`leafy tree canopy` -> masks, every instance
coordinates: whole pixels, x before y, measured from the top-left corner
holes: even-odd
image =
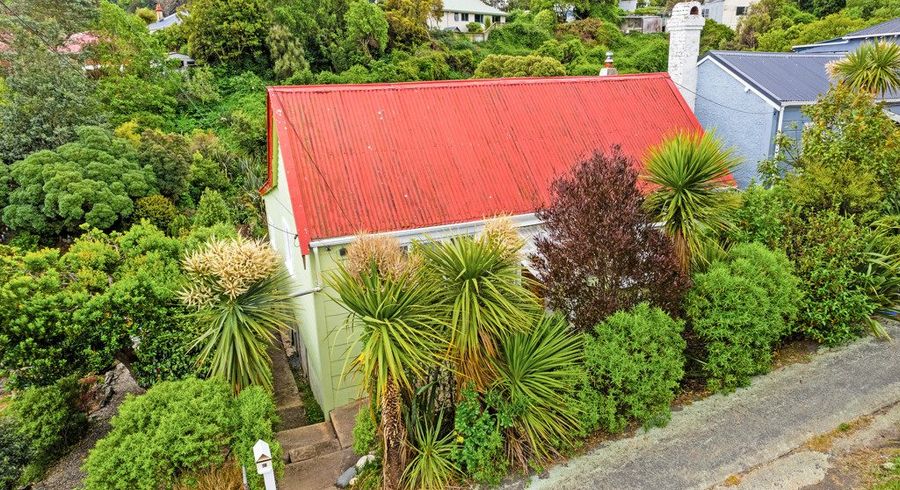
[[[155,188],[155,179],[152,172],[139,166],[136,160],[134,150],[128,142],[114,137],[108,131],[95,127],[85,127],[77,130],[79,139],[56,149],[37,152],[10,166],[10,173],[14,187],[3,210],[3,222],[12,229],[31,232],[37,235],[52,236],[62,233],[76,233],[82,224],[106,230],[124,221],[133,211],[133,199],[151,194]]]

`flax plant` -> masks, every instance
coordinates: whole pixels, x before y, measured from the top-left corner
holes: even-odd
[[[513,422],[512,428],[507,431],[507,442],[510,459],[524,469],[528,460],[533,458],[540,462],[546,462],[557,453],[559,448],[571,447],[582,429],[578,409],[570,394],[579,376],[583,353],[581,336],[572,335],[565,318],[558,314],[548,314],[541,317],[532,331],[515,334],[504,339],[498,377],[495,386],[507,399],[511,406],[518,407],[521,413]]]

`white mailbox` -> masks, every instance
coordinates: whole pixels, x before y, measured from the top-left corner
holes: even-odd
[[[258,440],[253,447],[254,459],[258,474],[263,475],[266,490],[276,490],[274,470],[272,463],[271,450],[269,444],[262,440]]]

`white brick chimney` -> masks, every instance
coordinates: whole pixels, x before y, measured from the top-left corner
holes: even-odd
[[[666,29],[669,33],[670,39],[668,63],[668,72],[691,109],[694,108],[698,71],[697,64],[700,46],[700,37],[705,21],[701,14],[701,3],[697,1],[689,1],[676,4],[672,10],[672,14],[666,25]]]

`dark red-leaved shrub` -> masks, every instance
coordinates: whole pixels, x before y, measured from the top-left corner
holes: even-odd
[[[544,223],[544,232],[536,240],[537,251],[531,258],[539,279],[544,283],[550,308],[567,313],[573,325],[580,330],[591,328],[616,311],[628,309],[645,300],[673,314],[677,314],[684,294],[689,286],[689,280],[680,270],[672,244],[654,225],[642,208],[643,197],[637,186],[637,174],[630,159],[615,145],[609,153],[597,152],[590,158],[577,164],[570,173],[554,181],[550,206],[540,209],[537,214]]]

